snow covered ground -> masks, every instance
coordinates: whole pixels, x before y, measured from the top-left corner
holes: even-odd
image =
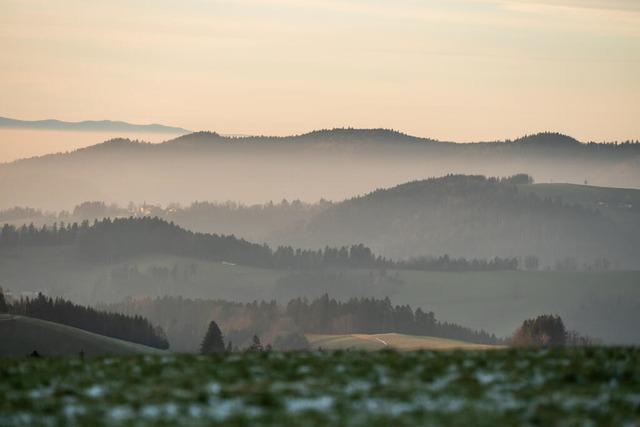
[[[0,426],[147,425],[262,425],[277,426],[298,425],[393,426],[436,425],[638,425],[640,418],[640,350],[619,348],[586,348],[550,350],[505,350],[466,352],[392,352],[236,353],[221,357],[207,357],[170,355],[88,359],[0,360]]]

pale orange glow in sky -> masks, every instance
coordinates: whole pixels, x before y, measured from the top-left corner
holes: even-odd
[[[112,119],[140,123],[156,122],[196,130],[211,130],[234,134],[292,134],[320,128],[349,126],[394,128],[416,135],[459,141],[502,139],[545,130],[560,131],[584,140],[640,139],[640,7],[636,0],[251,0],[155,0],[67,1],[1,0],[0,9],[0,116],[24,119],[54,118],[64,120]]]

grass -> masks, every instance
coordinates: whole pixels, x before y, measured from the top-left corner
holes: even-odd
[[[462,341],[433,337],[408,335],[395,333],[385,333],[383,334],[348,334],[338,335],[316,334],[307,334],[306,336],[309,341],[311,348],[320,348],[324,350],[380,350],[385,348],[403,351],[428,350],[452,350],[459,349],[474,350],[495,349],[499,347],[494,346],[475,344]]]
[[[391,352],[236,353],[220,357],[181,356],[173,355],[85,359],[70,358],[39,360],[0,360],[0,425],[5,426],[210,426],[414,426],[418,425],[477,426],[515,425],[548,426],[592,426],[637,425],[640,420],[640,350],[628,348],[585,348],[581,349],[430,352]]]
[[[53,356],[78,355],[82,350],[87,356],[104,355],[160,354],[166,352],[149,347],[96,334],[72,327],[56,323],[28,317],[4,315],[0,314],[0,357],[24,357],[36,349],[40,355]]]

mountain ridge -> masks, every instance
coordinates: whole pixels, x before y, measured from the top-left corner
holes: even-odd
[[[187,132],[174,138],[155,144],[140,140],[123,137],[117,137],[99,143],[69,151],[58,152],[18,159],[4,163],[0,162],[0,166],[24,161],[72,154],[80,152],[102,151],[124,147],[146,147],[156,150],[183,148],[189,146],[202,148],[218,144],[229,146],[233,144],[246,146],[275,144],[292,146],[300,146],[318,143],[356,146],[377,145],[383,147],[398,147],[400,143],[405,146],[441,148],[458,150],[481,149],[504,146],[532,149],[558,149],[585,148],[595,146],[599,148],[622,147],[640,148],[640,144],[636,143],[582,142],[568,135],[556,132],[541,132],[512,139],[460,143],[410,135],[393,129],[377,128],[338,128],[314,130],[309,132],[284,136],[273,136],[265,135],[243,136],[221,134],[214,131],[200,131],[192,132],[179,128],[170,128]],[[72,124],[93,123],[121,123],[128,126],[165,126],[161,125],[133,125],[124,122],[98,121],[90,122],[73,122]],[[5,118],[0,117],[0,128],[2,128]]]
[[[134,199],[163,204],[178,202],[235,200],[242,203],[261,203],[271,200],[341,200],[379,188],[386,188],[402,183],[450,173],[507,176],[519,173],[529,174],[538,182],[590,183],[595,185],[638,188],[640,176],[640,144],[611,144],[579,143],[569,137],[550,133],[526,137],[523,141],[505,141],[490,143],[450,143],[414,137],[391,130],[377,129],[333,129],[286,137],[228,137],[212,132],[193,133],[156,144],[120,138],[62,154],[49,155],[0,164],[0,208],[27,206],[57,210],[87,200],[101,199],[109,203],[125,204]]]
[[[28,129],[37,130],[88,131],[117,131],[171,133],[189,133],[189,130],[182,128],[154,123],[150,124],[134,124],[122,121],[102,120],[90,120],[74,122],[64,121],[53,119],[35,120],[31,121],[0,117],[0,128]]]

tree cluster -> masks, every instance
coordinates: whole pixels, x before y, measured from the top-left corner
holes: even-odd
[[[541,315],[534,318],[525,320],[518,330],[514,334],[511,341],[512,344],[518,346],[564,346],[567,342],[568,333],[562,320],[559,316],[551,315]]]

